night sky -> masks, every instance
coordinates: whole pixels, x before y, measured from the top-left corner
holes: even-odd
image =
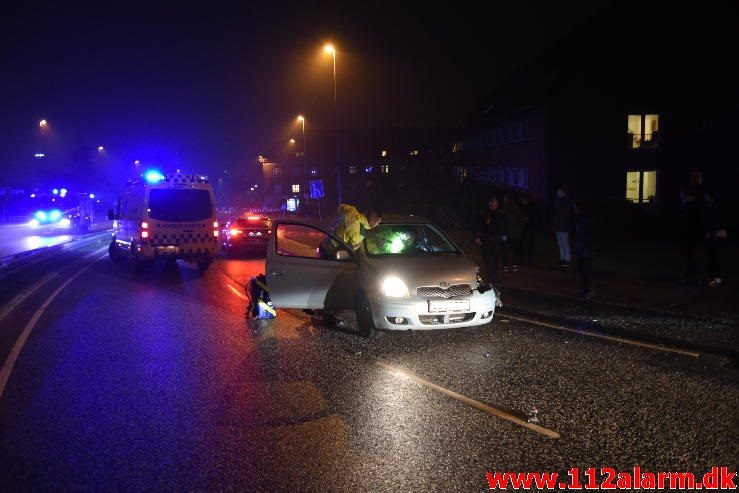
[[[278,139],[299,135],[295,115],[305,114],[309,128],[333,128],[333,87],[330,56],[321,50],[327,40],[336,44],[340,126],[345,128],[460,125],[501,79],[545,49],[608,2],[581,1],[567,2],[486,2],[484,8],[460,1],[441,5],[390,2],[356,7],[354,1],[331,6],[327,4],[259,2],[228,7],[202,3],[197,7],[172,4],[99,3],[70,7],[64,2],[42,2],[3,11],[0,65],[3,108],[0,114],[0,163],[5,170],[3,182],[23,184],[25,174],[36,177],[63,163],[70,167],[76,149],[104,145],[106,154],[94,157],[119,173],[135,159],[168,167],[175,165],[216,174],[224,169],[243,170]],[[37,123],[42,118],[49,120],[49,132],[41,142]],[[33,153],[43,146],[50,159],[33,160]]]

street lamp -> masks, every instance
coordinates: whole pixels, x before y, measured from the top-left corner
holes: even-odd
[[[102,146],[100,146],[97,148],[98,152],[102,152],[104,151],[104,147]]]
[[[48,125],[46,120],[45,119],[41,119],[43,120],[40,120],[39,125],[40,128],[45,129],[47,126]]]
[[[306,147],[305,122],[305,118],[301,115],[297,116],[297,120],[301,122],[302,126],[303,142],[303,150],[304,166],[305,188],[306,195],[309,191],[307,162]]]
[[[296,143],[295,139],[291,138],[289,141],[290,144],[294,144]]]
[[[342,202],[341,170],[340,163],[340,143],[339,136],[338,113],[337,83],[336,74],[336,50],[332,44],[327,44],[323,47],[325,52],[332,55],[333,67],[334,94],[335,112],[336,151],[336,170],[337,176],[338,198],[339,206]]]

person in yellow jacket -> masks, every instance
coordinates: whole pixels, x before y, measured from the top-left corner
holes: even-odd
[[[381,212],[371,208],[365,214],[361,212],[354,206],[347,204],[341,204],[337,210],[337,215],[330,228],[332,232],[355,250],[359,249],[363,240],[366,235],[366,231],[375,227],[381,222]]]

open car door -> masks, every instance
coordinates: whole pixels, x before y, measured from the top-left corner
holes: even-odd
[[[315,309],[352,309],[355,290],[355,275],[357,264],[357,256],[352,249],[327,231],[315,226],[294,221],[276,221],[273,225],[266,258],[266,276],[271,300],[277,307],[284,308]]]

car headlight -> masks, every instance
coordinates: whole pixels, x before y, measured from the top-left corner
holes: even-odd
[[[29,221],[29,225],[33,228],[35,228],[39,226],[39,220],[35,218],[34,218]]]
[[[68,218],[62,218],[59,223],[62,227],[70,227],[71,223],[71,220]]]
[[[409,293],[408,289],[405,283],[401,279],[391,276],[384,279],[382,283],[382,292],[385,296],[390,297],[408,297]]]

